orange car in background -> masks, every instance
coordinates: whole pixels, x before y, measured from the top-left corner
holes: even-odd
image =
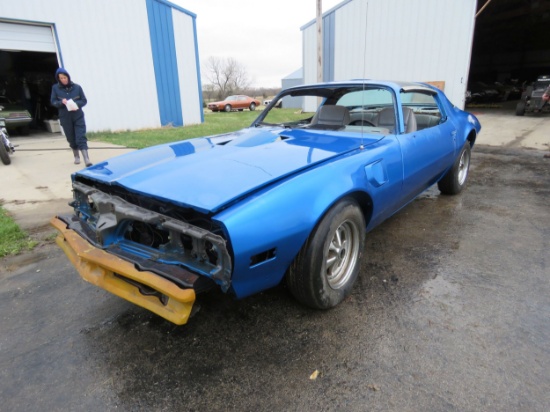
[[[229,112],[233,110],[237,110],[241,111],[244,109],[248,109],[253,112],[259,104],[260,106],[260,101],[244,95],[234,95],[226,98],[225,100],[216,102],[209,103],[207,107],[214,112],[222,111]]]

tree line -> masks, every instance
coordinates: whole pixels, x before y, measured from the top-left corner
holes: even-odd
[[[204,101],[222,100],[228,96],[236,94],[243,94],[258,98],[260,97],[264,98],[272,96],[279,92],[281,88],[254,88],[250,86],[251,82],[245,67],[234,58],[230,58],[209,57],[203,65],[202,73],[206,81],[203,85],[203,97]]]

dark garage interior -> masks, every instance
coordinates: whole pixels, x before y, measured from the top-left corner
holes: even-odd
[[[523,90],[541,75],[550,75],[550,0],[478,0],[478,14],[476,19],[468,89],[482,101],[498,101],[519,99]]]
[[[0,50],[0,95],[5,96],[12,102],[16,102],[30,112],[33,119],[30,129],[44,129],[44,120],[55,118],[57,110],[51,107],[49,103],[51,87],[54,82],[54,73],[58,66],[56,53],[51,53],[24,51],[12,51]]]

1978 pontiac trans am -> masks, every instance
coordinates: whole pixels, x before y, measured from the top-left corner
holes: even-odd
[[[298,301],[312,308],[327,309],[335,306],[348,296],[358,275],[366,234],[435,183],[443,194],[457,194],[466,186],[471,150],[481,127],[476,117],[453,106],[441,91],[427,84],[354,80],[295,87],[282,91],[249,127],[234,133],[193,139],[156,146],[119,156],[72,174],[74,214],[53,217],[52,223],[59,231],[57,242],[85,280],[149,310],[176,324],[187,323],[197,294],[216,287],[238,299],[278,285],[285,278],[290,291]],[[318,107],[314,112],[273,109],[283,96],[301,97],[305,107]]]

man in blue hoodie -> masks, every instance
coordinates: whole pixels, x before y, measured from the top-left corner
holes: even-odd
[[[82,109],[87,102],[84,92],[81,86],[71,81],[69,73],[63,68],[58,68],[55,75],[57,83],[52,86],[51,99],[51,104],[58,109],[60,123],[63,128],[64,133],[69,144],[73,151],[75,164],[80,164],[79,150],[81,152],[86,166],[91,166],[92,164],[89,158],[86,134],[86,127],[84,113]]]

